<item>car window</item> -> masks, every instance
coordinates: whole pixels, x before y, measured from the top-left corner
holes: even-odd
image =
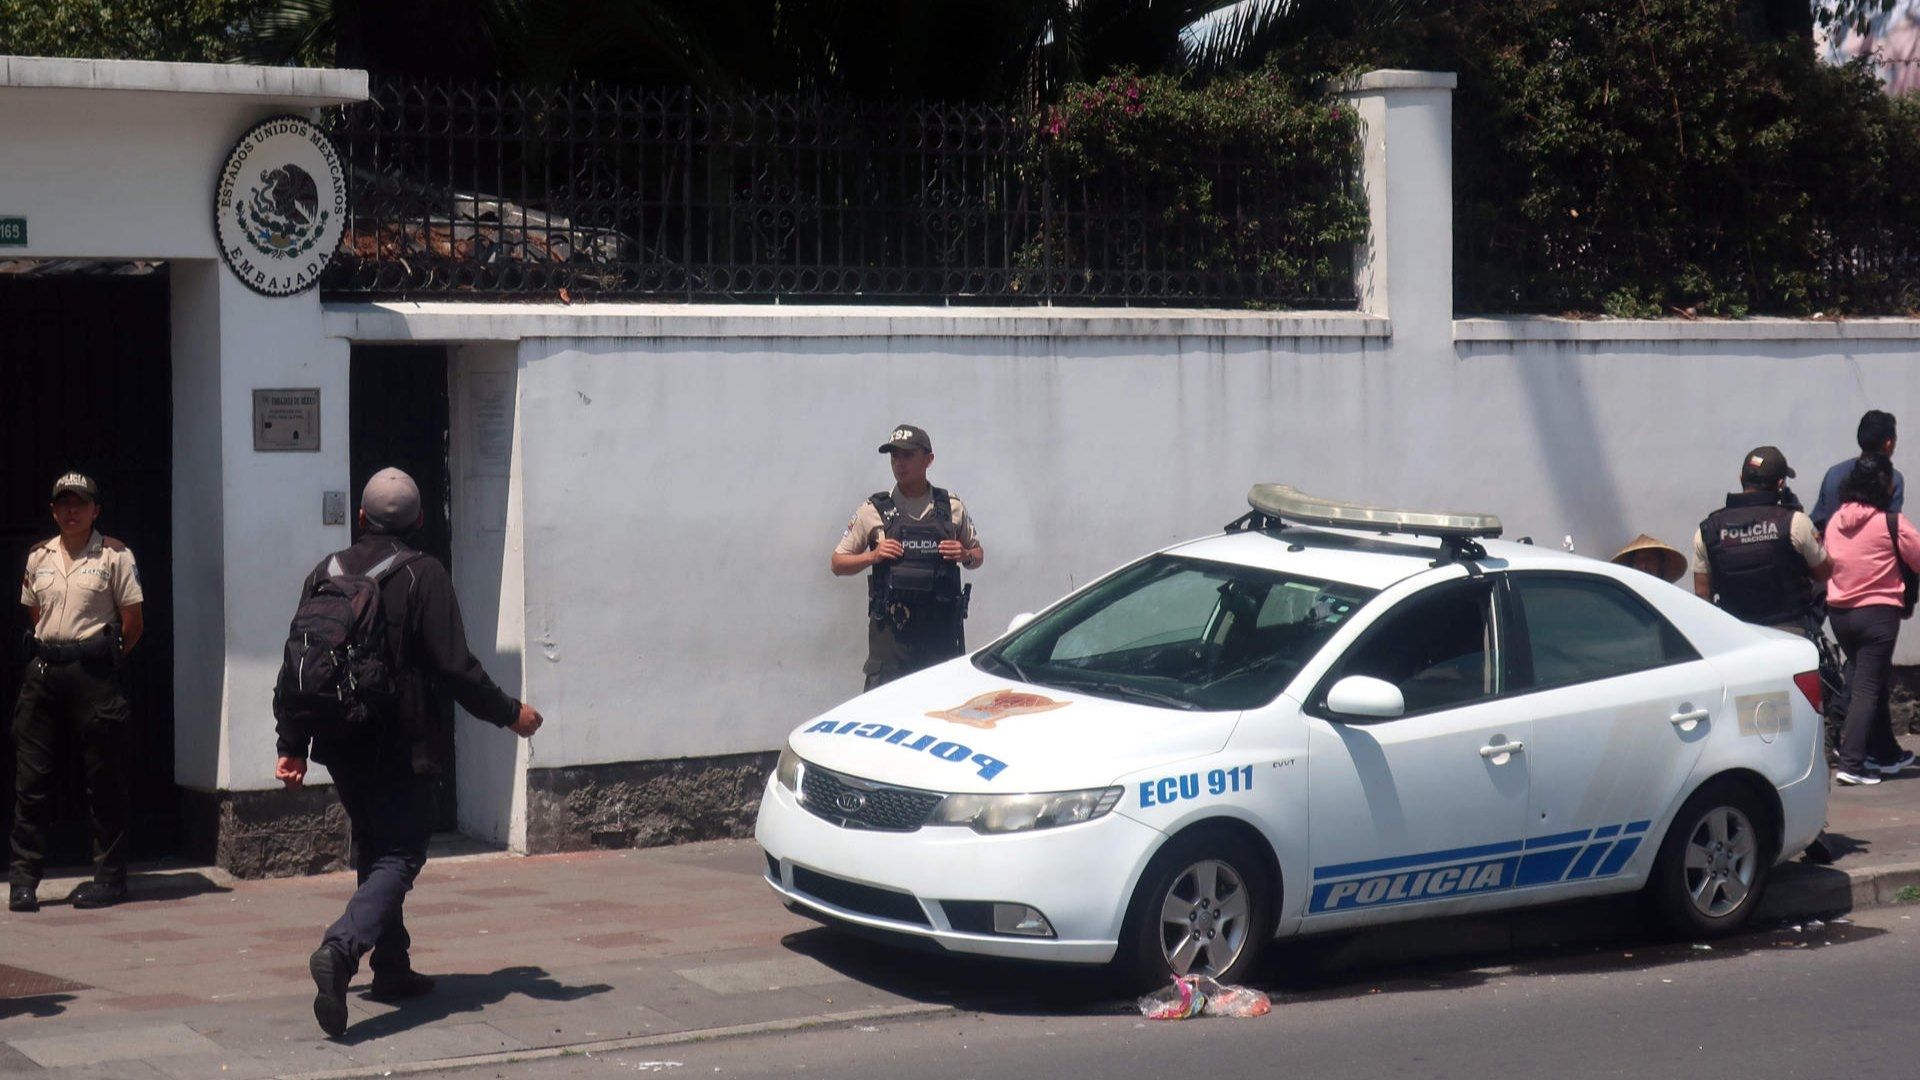
[[[1425,590],[1402,602],[1367,631],[1336,667],[1326,686],[1347,676],[1364,675],[1385,680],[1401,689],[1407,714],[1454,707],[1495,696],[1501,692],[1501,671],[1494,640],[1491,587],[1485,580],[1448,583]]]
[[[1198,643],[1221,599],[1221,582],[1203,573],[1168,574],[1144,582],[1138,589],[1119,597],[1059,637],[1048,659],[1055,661],[1083,661],[1140,647],[1181,642]]]
[[[1514,574],[1511,579],[1524,621],[1527,641],[1525,647],[1531,670],[1531,687],[1544,688],[1612,677],[1698,656],[1660,614],[1621,585],[1596,577],[1568,575]]]
[[[981,668],[1044,686],[1189,709],[1245,709],[1269,703],[1374,591],[1256,568],[1160,554],[1118,572],[1032,622],[974,659]]]

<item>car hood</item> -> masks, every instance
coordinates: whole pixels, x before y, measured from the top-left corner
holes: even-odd
[[[800,726],[790,737],[790,746],[805,762],[882,783],[946,792],[1037,792],[1105,786],[1126,773],[1217,751],[1226,744],[1240,713],[1183,711],[1059,690],[983,673],[962,657],[881,686]]]

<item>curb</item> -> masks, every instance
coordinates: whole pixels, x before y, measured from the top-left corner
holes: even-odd
[[[789,1031],[872,1020],[891,1020],[956,1011],[951,1005],[917,1003],[728,1026],[466,1056],[397,1063],[373,1063],[341,1069],[283,1075],[279,1080],[356,1080],[360,1078],[411,1075],[447,1070],[507,1064],[658,1046],[680,1045],[740,1036]]]
[[[1898,895],[1903,889],[1920,886],[1920,863],[1904,863],[1848,870],[1796,862],[1779,867],[1756,914],[1758,918],[1793,919],[1905,903]]]
[[[899,1005],[660,1034],[409,1062],[385,1063],[286,1075],[280,1080],[360,1080],[371,1077],[403,1076],[661,1046],[673,1046],[729,1038],[870,1021],[887,1021],[955,1012],[955,1005],[911,1003]],[[1920,886],[1920,862],[1847,870],[1795,862],[1777,868],[1755,919],[1789,921],[1909,902],[1897,898],[1902,889]],[[1609,932],[1610,928],[1578,914],[1567,920],[1549,917],[1547,924],[1529,928],[1516,927],[1504,912],[1482,918],[1469,917],[1456,924],[1446,945],[1428,942],[1424,948],[1415,947],[1425,959],[1529,947],[1547,943],[1572,944],[1592,934]],[[1385,927],[1369,941],[1356,943],[1343,951],[1347,959],[1401,957],[1412,942],[1392,943],[1403,934],[1420,934],[1420,923]]]

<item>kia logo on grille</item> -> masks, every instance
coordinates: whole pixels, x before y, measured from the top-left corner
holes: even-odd
[[[864,808],[868,800],[865,794],[853,791],[843,791],[834,798],[834,806],[844,813],[853,814]]]

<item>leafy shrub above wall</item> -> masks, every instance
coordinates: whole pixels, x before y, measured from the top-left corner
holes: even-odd
[[[1276,72],[1222,77],[1194,87],[1172,76],[1123,74],[1071,87],[1040,117],[1043,166],[1071,211],[1067,227],[1034,241],[1020,255],[1022,266],[1112,265],[1123,249],[1141,273],[1183,273],[1276,279],[1301,284],[1303,293],[1319,292],[1308,284],[1351,279],[1350,249],[1366,235],[1367,213],[1358,185],[1358,133],[1352,106]],[[1232,294],[1258,296],[1256,289],[1235,289]]]
[[[1429,44],[1434,58],[1454,57],[1462,77],[1455,112],[1456,308],[1462,312],[1567,311],[1638,317],[1764,313],[1908,313],[1920,308],[1920,101],[1889,99],[1864,65],[1836,67],[1817,62],[1804,42],[1760,40],[1743,26],[1737,0],[1523,0],[1457,5]]]

